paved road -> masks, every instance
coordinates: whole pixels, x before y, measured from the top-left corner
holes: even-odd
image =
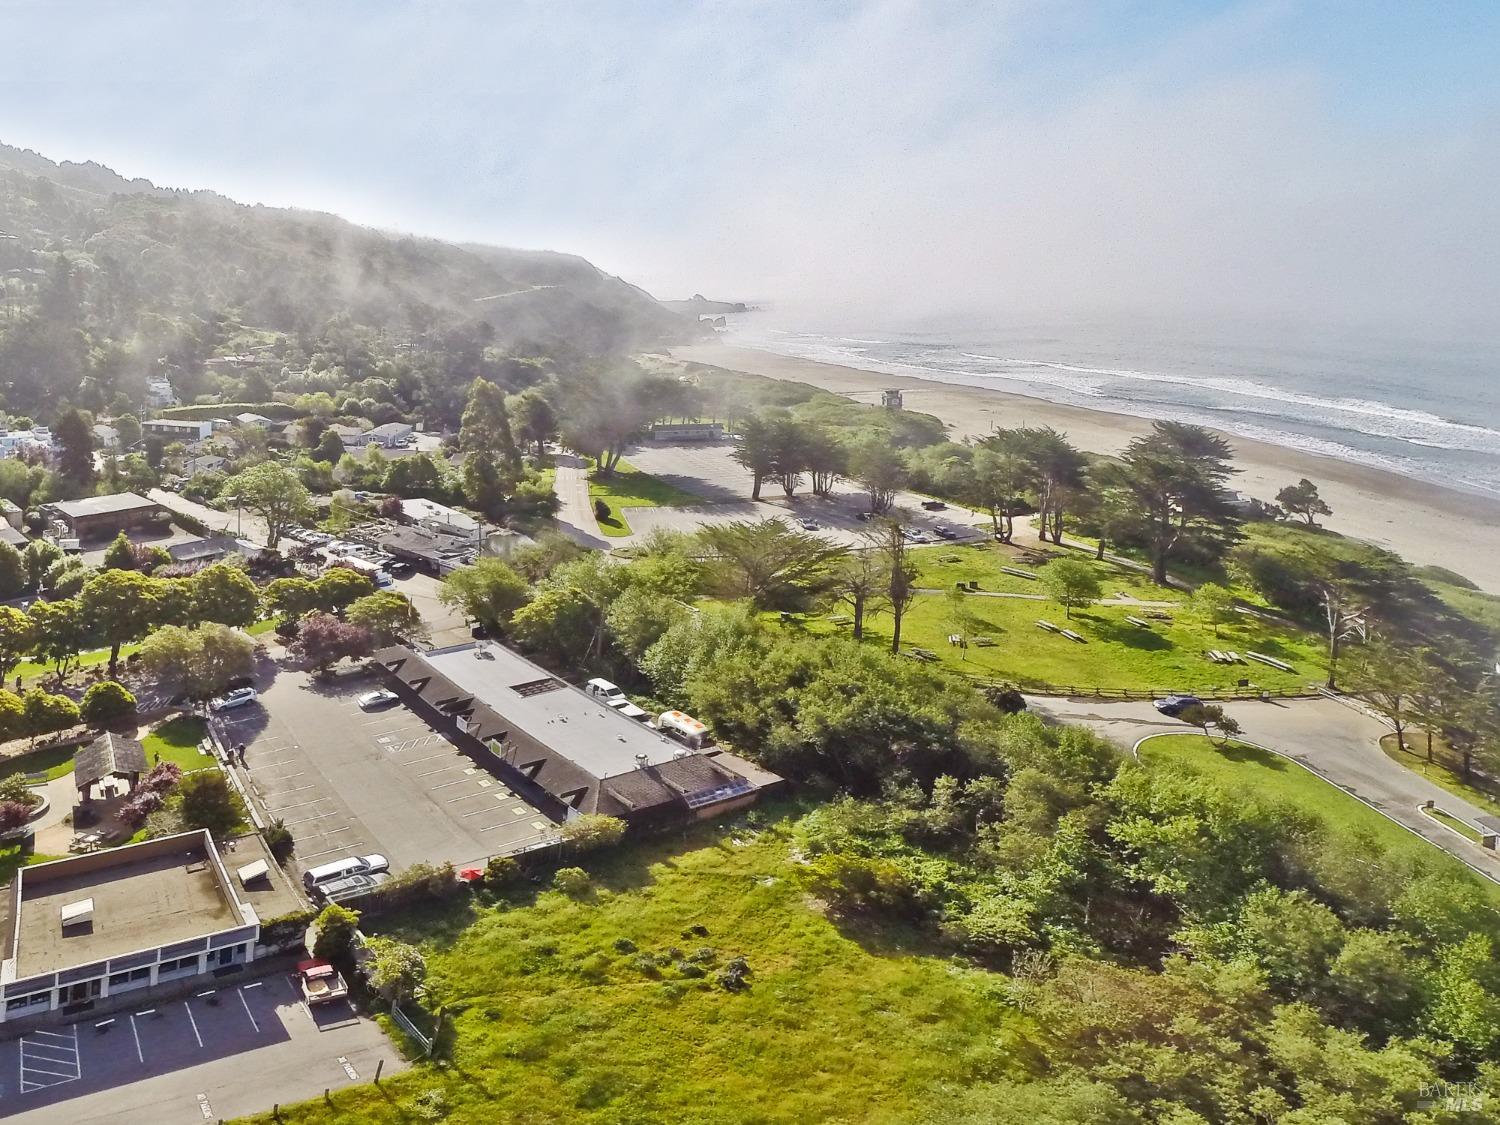
[[[555,455],[554,462],[556,471],[554,489],[560,504],[556,517],[558,530],[582,546],[594,549],[608,549],[613,545],[603,536],[594,513],[588,490],[587,469],[582,459],[572,454],[560,452]]]
[[[1390,729],[1377,719],[1333,699],[1225,703],[1225,711],[1241,724],[1245,739],[1278,751],[1319,772],[1338,785],[1354,793],[1449,853],[1500,882],[1500,858],[1444,829],[1417,810],[1429,798],[1448,811],[1470,820],[1484,812],[1389,759],[1377,742]],[[1147,734],[1189,732],[1183,723],[1163,717],[1147,702],[1100,701],[1083,698],[1027,697],[1031,708],[1044,716],[1084,725],[1128,748]]]

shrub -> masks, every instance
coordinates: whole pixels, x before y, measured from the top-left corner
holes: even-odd
[[[40,802],[40,796],[28,786],[24,774],[14,773],[0,780],[0,802],[12,802],[24,804],[29,807],[33,807]]]
[[[140,828],[150,815],[163,807],[165,803],[165,795],[158,791],[142,787],[138,787],[119,810],[119,818],[131,828]]]
[[[717,959],[717,951],[711,947],[704,946],[697,949],[685,959],[689,962],[699,964],[713,964]]]
[[[694,979],[701,978],[706,976],[706,971],[701,965],[688,961],[679,961],[676,966],[678,973],[684,978]]]
[[[624,953],[631,953],[637,950],[637,945],[629,938],[622,937],[615,940],[614,944],[614,948],[617,952]]]
[[[584,814],[564,823],[560,830],[561,839],[576,852],[583,853],[618,844],[625,832],[626,826],[622,820],[611,816],[595,814]]]
[[[590,886],[590,880],[588,874],[583,869],[576,867],[560,868],[554,875],[553,882],[555,888],[572,897],[578,897],[586,893]]]
[[[243,801],[230,785],[224,774],[216,770],[204,770],[193,774],[182,781],[180,786],[182,794],[181,814],[184,825],[189,829],[206,828],[216,839],[226,836],[244,824],[246,815]]]
[[[520,877],[520,866],[513,858],[505,856],[494,856],[487,862],[484,873],[484,881],[486,886],[497,889],[509,886],[515,883]]]
[[[183,775],[183,770],[178,764],[171,762],[158,762],[140,781],[137,786],[137,791],[144,790],[164,795],[177,786]]]
[[[89,686],[83,697],[80,713],[83,720],[93,726],[100,727],[108,725],[133,713],[138,705],[135,696],[118,682],[106,680]]]
[[[285,866],[295,851],[295,839],[283,820],[277,819],[264,830],[264,838],[268,849],[273,857],[280,865]]]
[[[716,982],[727,991],[742,991],[749,987],[748,978],[752,972],[744,956],[735,956],[716,975]]]
[[[636,970],[651,978],[658,978],[660,974],[656,958],[648,952],[635,957],[631,963]]]
[[[314,957],[330,960],[342,960],[350,954],[360,918],[359,911],[336,904],[328,904],[318,915],[315,923],[317,932],[313,947]]]
[[[0,804],[0,832],[8,832],[21,828],[29,821],[33,806],[29,804],[13,800],[2,800]]]

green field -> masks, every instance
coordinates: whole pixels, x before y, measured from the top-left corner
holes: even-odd
[[[205,723],[197,717],[183,716],[166,722],[142,740],[148,763],[154,765],[158,760],[176,762],[186,773],[213,765],[212,759],[198,751],[197,745],[205,735]]]
[[[294,1108],[282,1107],[280,1122],[402,1122],[431,1119],[416,1099],[445,1104],[454,1122],[527,1121],[853,1122],[912,1119],[943,1100],[943,1086],[1024,1073],[1024,1021],[999,998],[1004,979],[928,952],[888,926],[879,940],[833,925],[797,887],[785,837],[777,832],[706,826],[694,830],[688,845],[678,838],[628,848],[602,866],[595,896],[577,902],[549,890],[526,904],[410,920],[398,936],[425,940],[431,978],[455,1029],[451,1062],[442,1070],[426,1066]],[[687,979],[674,965],[643,972],[636,960],[676,947],[686,954],[711,946],[718,962],[743,954],[753,971],[748,992],[727,992],[705,979]]]
[[[1419,733],[1408,732],[1406,736],[1407,751],[1398,750],[1395,734],[1382,736],[1381,747],[1388,757],[1447,791],[1461,797],[1489,813],[1500,815],[1500,799],[1495,794],[1464,781],[1460,773],[1445,764],[1443,759],[1456,760],[1458,755],[1450,753],[1439,738],[1435,743],[1435,761],[1426,761],[1425,736]]]
[[[1248,679],[1256,690],[1301,691],[1324,676],[1321,645],[1315,638],[1282,626],[1246,617],[1243,624],[1224,627],[1216,639],[1212,629],[1175,616],[1172,622],[1153,622],[1149,629],[1128,623],[1124,618],[1142,614],[1140,608],[1098,606],[1074,612],[1070,621],[1055,602],[967,595],[963,601],[970,641],[967,649],[948,644],[948,635],[963,633],[946,595],[918,595],[903,621],[903,650],[926,649],[952,669],[984,678],[1010,681],[1027,688],[1102,689],[1169,692],[1235,689],[1240,678]],[[1258,663],[1227,665],[1210,662],[1202,653],[1207,649],[1261,652],[1292,664],[1294,672],[1286,673]],[[891,628],[889,613],[866,618],[865,642],[889,647]],[[802,624],[812,633],[848,632],[825,617],[809,617]],[[1037,627],[1039,618],[1067,628],[1088,639],[1084,645]],[[992,639],[994,645],[978,646],[974,638]],[[847,608],[839,607],[832,615],[847,616]]]
[[[9,760],[0,765],[0,779],[17,773],[28,774],[44,774],[49,781],[72,772],[74,759],[77,749],[76,745],[37,750]]]
[[[997,543],[985,543],[914,548],[907,554],[917,568],[919,586],[940,589],[948,589],[956,582],[979,581],[980,590],[1036,594],[1044,593],[1040,582],[1004,573],[1002,566],[1038,574],[1042,568],[1021,561],[1022,552]],[[1122,594],[1145,601],[1182,602],[1185,596],[1180,590],[1155,586],[1146,573],[1108,561],[1100,561],[1077,551],[1063,551],[1062,556],[1087,562],[1099,577],[1104,597]]]
[[[1275,754],[1235,742],[1222,747],[1198,734],[1151,737],[1139,746],[1139,759],[1149,767],[1167,769],[1189,768],[1233,792],[1252,793],[1267,800],[1291,803],[1319,816],[1334,834],[1344,838],[1366,835],[1394,855],[1408,855],[1425,861],[1458,864],[1441,850],[1302,767]]]
[[[608,508],[608,515],[598,521],[605,536],[620,537],[632,534],[623,510],[634,507],[673,507],[690,506],[703,503],[704,499],[634,468],[628,461],[620,460],[611,476],[598,476],[596,468],[589,478],[589,494],[592,502],[604,501]]]

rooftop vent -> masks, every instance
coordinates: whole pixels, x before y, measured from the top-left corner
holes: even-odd
[[[643,753],[638,753],[633,757],[638,768],[644,769],[648,763],[649,759],[647,754],[642,752]]]
[[[92,922],[93,918],[94,902],[92,897],[63,905],[60,911],[61,926],[65,929],[69,927]]]

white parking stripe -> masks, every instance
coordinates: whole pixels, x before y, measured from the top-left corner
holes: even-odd
[[[338,815],[338,812],[330,812],[290,822],[286,822],[286,827],[291,827],[295,825],[323,819]]]
[[[51,1031],[39,1029],[26,1033],[26,1039],[33,1039],[40,1037],[57,1038],[69,1043],[75,1042],[77,1036],[69,1036],[59,1033]]]
[[[204,1045],[190,1006],[187,1001],[184,1001],[184,1007],[187,1012],[192,1030],[200,1048]]]
[[[437,784],[429,787],[430,791],[467,783],[471,780],[466,777],[459,777],[458,779]]]
[[[130,1016],[130,1020],[139,1062],[144,1063],[144,1059],[134,1014]]]
[[[291,809],[305,807],[326,801],[331,800],[329,796],[322,796],[311,800],[278,806],[266,805],[267,810],[274,813],[280,813]]]
[[[444,802],[450,804],[466,800],[470,800],[478,797],[482,797],[487,795],[482,789],[481,791],[450,799]]]
[[[259,1033],[259,1026],[249,1007],[248,1003],[244,995],[244,990],[242,987],[238,992],[245,1012],[256,1032]]]

